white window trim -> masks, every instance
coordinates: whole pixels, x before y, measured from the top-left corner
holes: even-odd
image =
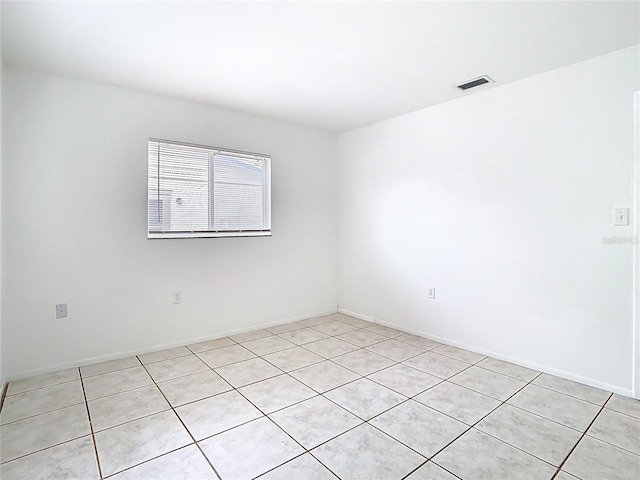
[[[147,211],[147,239],[173,239],[196,238],[246,237],[272,236],[272,224],[268,230],[230,230],[218,231],[214,230],[206,231],[162,232],[155,232],[149,231],[148,222],[149,211]],[[271,161],[270,155],[211,146],[150,137],[147,144],[151,142],[163,143],[201,148],[209,150],[214,154],[229,154],[232,156],[266,160]],[[271,225],[271,173],[269,167],[269,180],[265,185],[268,191],[264,208],[265,214],[267,210],[269,214],[269,222]],[[264,175],[268,175],[265,170]],[[146,175],[148,179],[149,171]]]

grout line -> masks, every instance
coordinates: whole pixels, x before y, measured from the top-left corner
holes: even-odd
[[[0,414],[2,411],[2,409],[4,405],[5,398],[6,398],[9,385],[9,382],[6,382],[2,391],[2,393],[0,397]]]
[[[1,466],[29,456],[33,454],[36,454],[52,448],[58,447],[65,444],[90,436],[90,433],[79,436],[54,444],[41,448],[8,460],[0,462]]]
[[[409,478],[415,472],[429,463],[436,465],[436,467],[441,469],[445,471],[450,474],[450,475],[456,479],[464,480],[462,478],[445,468],[436,463],[431,459],[427,459],[427,460],[411,471],[406,475],[400,478],[402,479],[399,480],[405,480]]]
[[[235,343],[230,345],[226,345],[197,353],[193,352],[189,347],[185,346],[190,353],[186,355],[160,360],[158,362],[153,362],[150,364],[157,363],[165,360],[171,360],[192,355],[196,356],[201,361],[212,371],[228,384],[230,389],[201,399],[195,400],[182,405],[180,407],[225,393],[232,391],[235,391],[256,408],[275,425],[295,442],[303,448],[304,452],[269,470],[260,474],[261,476],[283,465],[292,461],[307,453],[311,454],[311,456],[332,473],[337,476],[332,470],[322,463],[311,451],[325,444],[344,434],[367,423],[395,441],[414,451],[412,448],[369,423],[373,419],[404,403],[413,400],[421,404],[419,404],[452,418],[453,418],[467,427],[463,432],[425,461],[422,463],[407,475],[410,475],[430,461],[439,467],[444,468],[432,460],[437,455],[447,448],[462,436],[469,432],[471,429],[474,429],[478,423],[485,419],[486,417],[505,404],[514,396],[529,385],[543,373],[538,374],[510,396],[503,401],[498,399],[493,399],[502,402],[500,404],[486,414],[473,424],[469,426],[469,425],[443,412],[439,412],[438,410],[415,400],[415,397],[422,394],[428,390],[451,380],[450,379],[474,366],[480,366],[478,364],[490,357],[485,357],[472,364],[470,364],[462,370],[444,380],[437,377],[441,381],[410,397],[408,397],[400,392],[395,392],[407,398],[399,403],[394,405],[384,411],[367,420],[364,420],[357,415],[354,414],[341,405],[338,404],[324,395],[333,390],[365,378],[368,379],[368,376],[378,372],[398,365],[403,365],[418,371],[427,375],[434,376],[428,373],[406,364],[403,362],[428,352],[435,353],[446,358],[449,358],[460,362],[467,363],[466,361],[460,360],[454,357],[450,357],[448,355],[440,354],[435,350],[439,347],[446,344],[442,344],[438,342],[433,342],[438,344],[430,347],[430,348],[414,345],[397,339],[403,335],[399,335],[395,337],[388,337],[386,335],[383,335],[386,338],[380,341],[365,347],[352,344],[349,342],[337,337],[340,335],[365,330],[365,331],[370,331],[370,330],[366,330],[376,325],[357,326],[348,324],[353,327],[353,331],[338,333],[339,334],[331,335],[314,328],[334,321],[342,321],[340,319],[327,319],[327,321],[310,326],[304,324],[299,324],[303,326],[303,328],[307,328],[326,335],[324,338],[310,342],[307,342],[302,344],[298,344],[280,336],[289,333],[297,331],[293,330],[288,332],[282,332],[278,334],[271,332],[268,329],[265,329],[270,334],[256,339],[247,340],[241,343],[277,336],[280,338],[289,342],[293,345],[286,349],[268,353],[265,355],[281,352],[298,347],[305,349],[323,358],[321,361],[300,368],[290,372],[285,371],[283,369],[265,359],[263,355],[259,355],[247,348],[239,342],[230,337],[221,337],[221,338],[228,338]],[[268,377],[249,384],[236,387],[232,385],[221,375],[216,370],[207,364],[199,357],[199,354],[214,351],[220,348],[238,345],[244,348],[255,356],[248,359],[241,360],[215,368],[221,368],[248,360],[259,358],[273,366],[283,373],[276,376],[287,375],[306,387],[309,388],[315,393],[311,398],[306,398],[290,405],[283,407],[268,414],[256,406],[252,401],[248,399],[243,393],[238,390],[247,386],[249,386],[276,377]],[[303,446],[281,427],[269,416],[290,407],[319,396],[327,400],[328,400],[355,417],[362,422],[357,425],[315,446],[312,449],[307,449]],[[401,363],[393,359],[388,359],[396,363],[387,366],[366,375],[362,375],[342,365],[339,364],[332,359],[357,352],[358,350],[364,350],[377,355],[380,355],[386,358],[390,358],[370,350],[367,350],[367,347],[374,345],[378,345],[389,340],[395,340],[412,347],[422,350],[421,352],[402,361]],[[291,375],[292,372],[326,361],[333,363],[334,364],[351,371],[359,377],[355,379],[323,392],[319,392],[304,383],[305,383]],[[329,358],[327,358],[308,349],[304,346],[331,338],[334,338],[353,346],[356,350]],[[208,457],[204,453],[197,441],[197,442],[176,411],[176,408],[168,400],[160,388],[157,382],[152,378],[147,369],[147,364],[141,364],[153,382],[153,385],[159,390],[169,405],[169,407],[174,413],[185,428],[195,444],[219,478],[218,473]],[[89,415],[89,421],[91,426],[91,435],[94,443],[94,448],[100,474],[103,479],[89,410],[86,392],[84,391],[84,382],[80,371],[80,378],[85,399],[84,402],[87,409],[87,413]],[[608,400],[611,398],[613,394],[610,394],[605,404],[601,406],[600,410],[585,431],[583,432],[580,439],[569,453],[560,466],[557,469],[556,473],[553,478],[556,476],[573,451],[586,434],[586,432],[589,429],[600,413],[603,411]],[[539,458],[532,454],[510,444],[508,442],[492,436],[480,430],[477,430],[527,454],[533,456],[534,458]],[[164,454],[152,458],[124,470],[128,470],[143,463],[145,463],[188,446],[184,446],[174,450],[172,452],[165,452]],[[482,367],[484,370],[488,370],[497,374],[503,375],[510,378],[513,378],[521,381],[523,380],[516,377],[512,377],[501,372],[497,372],[490,369],[485,369]],[[231,430],[240,426],[245,425],[258,419],[253,419],[225,430],[225,432]],[[451,383],[479,394],[487,396],[487,395],[481,392],[477,392],[462,385],[458,385],[452,382]],[[202,372],[191,373],[186,375],[182,375],[174,379],[169,379],[165,381],[174,380]],[[394,392],[396,391],[384,385],[380,384],[374,380],[369,379],[375,383]],[[211,438],[224,432],[218,432],[215,434],[200,440],[201,441]],[[548,389],[561,394],[567,395],[574,398],[576,398],[563,392],[559,392],[549,388]],[[6,394],[8,384],[5,387],[3,395]],[[113,373],[124,369],[116,370],[112,372],[105,372],[105,373]],[[521,409],[529,413],[533,413],[524,409]],[[336,314],[331,314],[325,317],[329,317]],[[415,452],[426,458],[425,455]],[[537,384],[542,388],[548,388]],[[110,396],[108,395],[100,398],[104,398]],[[0,402],[4,400],[4,395]],[[3,405],[0,403],[0,409]],[[140,361],[139,357],[135,357]],[[136,387],[134,388],[142,388],[142,387]],[[134,389],[130,389],[126,391],[129,391]],[[299,323],[299,322],[293,322],[293,323]],[[61,382],[61,383],[67,383],[67,382]],[[123,392],[117,392],[117,393],[123,393]],[[536,414],[532,415],[540,416]],[[490,398],[494,397],[488,396]],[[546,417],[541,417],[546,419]]]
[[[278,424],[268,415],[272,414],[267,414],[256,405],[240,391],[237,392],[262,413],[263,413],[264,417],[262,418],[267,418],[269,421],[290,438],[303,449],[303,452],[295,457],[290,459],[283,463],[277,465],[271,469],[267,471],[260,474],[257,478],[285,464],[290,462],[303,455],[311,452],[288,432],[282,427]],[[338,478],[339,478],[329,467],[324,464],[318,459],[315,459],[320,463]],[[342,435],[347,432],[343,432],[336,436]],[[310,400],[311,399],[306,399],[302,401]],[[320,394],[316,396],[321,396]],[[302,403],[301,401],[297,403]],[[310,398],[316,398],[315,397]],[[284,407],[287,408],[289,407]],[[271,412],[274,413],[276,412]],[[322,442],[325,443],[327,442]]]
[[[438,466],[442,468],[439,464],[432,460],[435,458],[435,457],[464,435],[466,434],[473,429],[479,423],[485,418],[495,411],[503,405],[507,403],[506,402],[520,391],[526,387],[526,386],[531,382],[527,383],[519,389],[506,399],[500,403],[500,404],[491,410],[472,425],[469,425],[457,419],[454,420],[456,420],[464,425],[468,427],[462,433],[457,436],[452,440],[428,458],[428,461],[431,461]],[[524,451],[502,440],[498,439],[495,440],[497,440],[519,450],[520,450],[529,455],[530,455],[534,456],[528,452],[524,452]],[[432,407],[428,407],[427,405],[421,404],[428,408],[432,408],[434,410],[444,414],[444,412],[440,412],[434,408]],[[479,430],[482,433],[486,433]],[[395,437],[391,437],[396,440]],[[446,415],[450,417],[450,416],[446,414],[444,415]],[[374,426],[375,429],[375,425],[371,425]],[[533,456],[536,458],[539,458],[537,457]],[[478,393],[480,392],[475,392]],[[494,397],[489,397],[492,398]],[[498,399],[493,399],[496,400]],[[416,401],[418,400],[413,400]],[[491,437],[494,438],[496,437]],[[409,472],[412,473],[414,472]]]
[[[600,414],[604,409],[606,405],[613,395],[613,393],[611,393],[598,412],[594,417],[582,434],[578,440],[571,449],[564,459],[557,468],[556,473],[552,476],[551,480],[554,480],[557,476],[568,459],[573,453],[579,444],[587,434],[585,433],[589,430]]]
[[[48,388],[74,382],[79,380],[78,378],[74,378],[74,379],[62,381],[60,382],[44,385],[17,392],[16,393],[6,394],[6,397],[11,397],[44,389],[44,388]],[[11,382],[7,382],[5,385],[5,391],[8,391],[8,387]],[[74,368],[80,368],[79,366]],[[50,373],[55,373],[54,371]],[[3,391],[3,395],[5,395],[4,393]]]
[[[94,430],[87,398],[84,386],[84,383],[80,367],[78,367],[78,371],[83,392],[85,406],[87,413],[90,428],[91,432],[91,436],[94,448],[94,451],[98,469],[98,472],[101,479],[103,478],[101,466],[96,443]]]
[[[261,473],[260,476],[261,476],[285,464],[306,453],[310,453],[310,451],[299,442],[290,434],[287,432],[270,417],[269,415],[285,409],[316,397],[322,396],[322,394],[318,392],[309,386],[305,384],[277,366],[270,362],[262,356],[258,355],[253,358],[259,358],[271,365],[282,372],[281,374],[273,377],[269,377],[261,380],[237,387],[234,386],[229,382],[222,376],[212,368],[208,365],[211,370],[222,378],[222,380],[231,386],[232,390],[228,391],[234,391],[241,396],[248,402],[252,405],[260,412],[264,415],[257,419],[253,419],[234,426],[230,428],[207,437],[198,441],[203,441],[214,437],[220,434],[231,430],[241,426],[252,422],[261,418],[266,418],[274,424],[278,429],[282,431],[303,449],[303,452],[299,455],[293,458],[288,460],[285,462],[274,467],[266,472]],[[301,400],[300,401],[290,405],[288,405],[268,414],[267,414],[260,408],[252,402],[249,398],[245,396],[243,392],[240,391],[240,389],[251,385],[277,377],[282,375],[286,375],[293,379],[293,380],[297,381],[315,393],[312,397]],[[330,468],[325,465],[318,459],[314,456],[318,462],[326,468],[335,475],[335,474]],[[340,435],[341,435],[347,432],[341,432],[341,433],[327,440],[322,443],[325,443],[335,438]],[[317,363],[328,360],[323,357],[322,356],[323,360]],[[362,424],[363,423],[359,423],[359,424],[353,427],[354,428]],[[183,422],[184,427],[189,431],[189,430]],[[346,411],[343,406],[338,406]],[[206,461],[209,461],[208,456]],[[277,352],[270,352],[273,353],[279,353]],[[239,361],[234,363],[240,363]],[[222,368],[221,366],[216,368]],[[195,443],[198,444],[197,440]],[[269,355],[268,353],[264,355]],[[305,368],[304,366],[300,368]],[[203,400],[201,399],[196,401]],[[195,402],[190,403],[196,403]],[[213,465],[209,462],[213,466]]]
[[[570,397],[599,407],[603,406],[603,404],[598,403],[578,397],[574,395],[563,392],[546,386],[538,384],[533,384],[534,386],[548,390],[553,392],[562,394]],[[602,390],[605,393],[609,394],[605,403],[609,400],[610,396],[614,394],[613,393]],[[544,374],[544,372],[540,372],[540,374],[536,378]],[[583,385],[594,389],[597,387],[591,387],[587,385]],[[572,380],[562,379],[565,380],[570,381]],[[578,383],[577,381],[573,383]],[[562,377],[557,377],[560,378]],[[597,389],[600,390],[602,389]]]
[[[211,467],[218,478],[221,479],[221,477],[212,463],[206,455],[192,434],[176,411],[172,404],[169,401],[165,394],[151,375],[143,363],[145,370],[152,380],[154,385],[161,394],[169,406],[171,411],[173,412],[175,416],[180,422],[198,449],[204,457],[207,462]],[[148,460],[159,458],[158,456]],[[172,452],[164,452],[166,453],[170,453]],[[140,465],[136,464],[135,466]]]
[[[80,405],[85,403],[83,400],[78,402],[67,405],[43,412],[39,412],[39,413],[20,418],[1,424],[0,427],[13,424],[21,421],[33,418],[51,413],[68,408],[74,406]]]
[[[575,432],[582,434],[583,430],[562,423],[556,420],[546,417],[542,414],[533,412],[525,408],[518,405],[508,403],[508,406],[525,412],[531,415],[541,418],[545,420],[574,431]]]
[[[5,399],[7,397],[7,393],[9,385],[10,382],[5,382],[2,391],[0,395],[0,414],[2,411],[2,409],[4,405]]]
[[[179,451],[193,446],[193,444],[188,444],[183,446],[173,449],[155,457],[151,458],[132,466],[123,469],[116,472],[112,473],[105,477],[101,477],[102,480],[110,479],[126,471],[132,470],[137,467],[151,462],[155,460],[166,456]]]

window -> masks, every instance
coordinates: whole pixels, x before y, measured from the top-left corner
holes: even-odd
[[[270,168],[271,160],[269,156],[155,139],[148,140],[148,238],[220,237],[225,236],[262,236],[271,235],[271,173]]]

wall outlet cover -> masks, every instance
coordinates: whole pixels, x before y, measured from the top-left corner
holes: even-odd
[[[56,319],[60,319],[69,317],[68,316],[68,312],[67,305],[65,302],[64,304],[60,304],[56,305]]]
[[[614,213],[614,226],[629,226],[629,208],[615,208]]]

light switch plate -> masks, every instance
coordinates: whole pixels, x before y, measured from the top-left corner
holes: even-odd
[[[629,208],[615,208],[614,213],[614,226],[629,226]]]

